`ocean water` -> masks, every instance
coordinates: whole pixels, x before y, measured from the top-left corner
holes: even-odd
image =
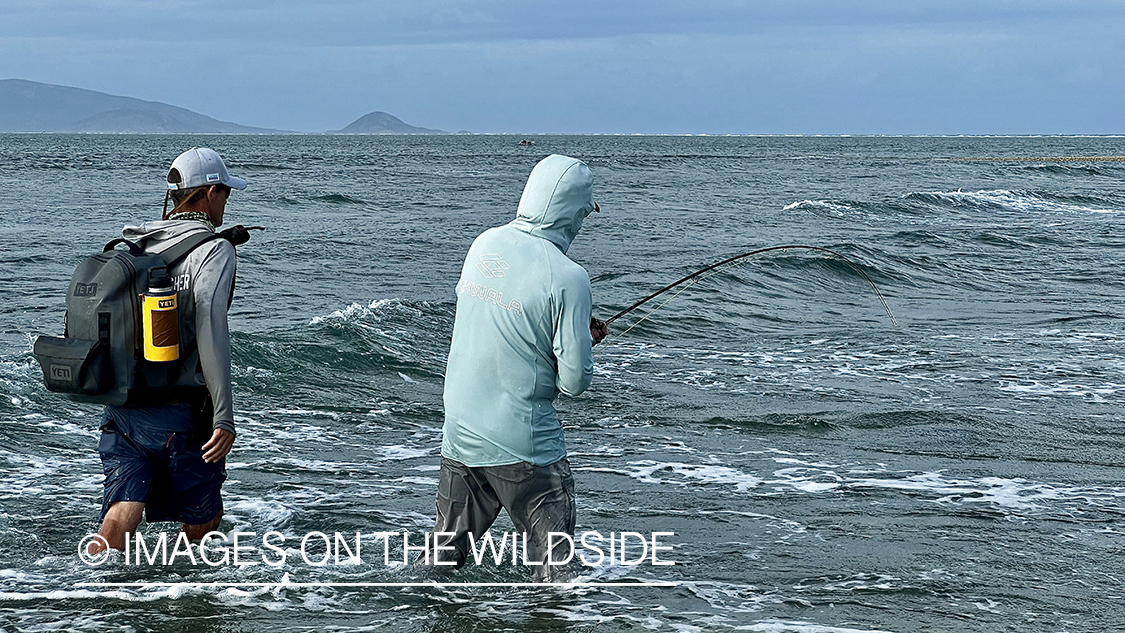
[[[0,135],[0,631],[743,631],[817,633],[948,631],[1116,631],[1125,628],[1125,457],[1122,265],[1125,261],[1125,161],[1125,138],[852,138],[535,136],[408,137]],[[524,567],[486,562],[440,578],[462,586],[395,586],[432,580],[401,564],[401,544],[384,547],[377,532],[421,537],[432,524],[440,447],[442,375],[454,313],[454,287],[464,253],[479,231],[512,219],[523,183],[535,162],[551,152],[577,156],[590,164],[602,213],[591,216],[569,254],[591,274],[596,315],[603,319],[666,284],[729,255],[778,244],[809,244],[845,254],[879,286],[899,324],[894,325],[867,282],[852,267],[821,252],[792,250],[751,257],[620,318],[595,353],[595,384],[579,398],[559,398],[578,491],[579,532],[664,534],[666,565],[605,563],[586,569],[583,588],[501,586],[527,580]],[[231,313],[238,440],[228,462],[223,533],[277,531],[289,555],[282,565],[130,564],[118,556],[97,567],[78,559],[78,541],[96,530],[102,479],[96,448],[99,409],[46,392],[30,348],[36,335],[61,333],[64,288],[79,257],[100,249],[125,223],[159,217],[165,168],[179,152],[198,144],[216,148],[251,186],[229,199],[227,222],[269,227],[240,248],[237,294]],[[301,538],[313,532],[364,539],[361,559],[311,565],[298,556]],[[145,537],[177,536],[173,524],[144,525]],[[494,532],[513,529],[503,516]]]

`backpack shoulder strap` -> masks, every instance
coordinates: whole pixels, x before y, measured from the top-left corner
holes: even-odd
[[[217,239],[229,239],[226,235],[219,233],[196,231],[160,254],[164,259],[168,267],[174,266],[182,260],[196,248],[207,242]],[[103,253],[113,251],[119,244],[126,244],[131,255],[139,256],[144,254],[144,249],[136,242],[122,238],[117,238],[104,245]]]
[[[166,265],[170,268],[182,260],[196,248],[209,241],[221,238],[219,234],[211,232],[198,231],[190,235],[173,246],[166,250],[160,253],[166,261]]]

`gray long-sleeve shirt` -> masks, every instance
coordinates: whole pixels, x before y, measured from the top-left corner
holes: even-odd
[[[171,270],[177,296],[181,350],[178,368],[169,378],[169,385],[184,387],[206,387],[211,396],[214,408],[213,428],[221,428],[234,433],[234,424],[231,379],[231,352],[227,313],[232,300],[236,270],[236,251],[231,243],[223,239],[214,239],[196,248]],[[187,220],[147,222],[139,226],[124,226],[122,233],[123,238],[139,243],[147,252],[161,253],[192,234],[211,231],[204,223]]]

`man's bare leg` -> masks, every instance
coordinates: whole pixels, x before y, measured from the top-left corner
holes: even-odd
[[[126,535],[135,532],[142,518],[145,506],[145,502],[127,501],[112,503],[105,517],[98,533],[111,549],[124,550]],[[87,552],[93,555],[106,549],[101,540],[93,539],[87,547]]]
[[[190,541],[201,540],[207,533],[216,529],[220,523],[223,516],[223,512],[221,509],[216,516],[210,521],[204,524],[192,525],[183,523],[182,530],[187,536]]]

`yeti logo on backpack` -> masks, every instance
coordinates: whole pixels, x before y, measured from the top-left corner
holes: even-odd
[[[97,293],[97,283],[88,283],[90,284],[75,283],[74,296],[95,296]]]

